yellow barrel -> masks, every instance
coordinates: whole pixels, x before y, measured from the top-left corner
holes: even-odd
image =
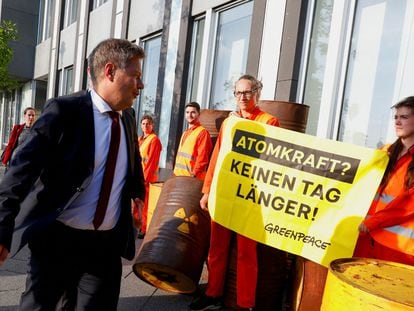
[[[147,227],[148,229],[155,209],[164,183],[162,182],[156,182],[154,183],[150,183],[149,188],[148,206],[147,221]]]
[[[353,310],[373,311],[414,310],[414,267],[397,263],[375,259],[355,258],[348,258],[344,259],[338,259],[331,262],[325,286],[321,309],[323,311],[346,311]]]

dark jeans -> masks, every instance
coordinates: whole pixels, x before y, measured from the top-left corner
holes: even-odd
[[[117,245],[119,245],[117,236],[114,230],[109,231],[79,230],[67,227],[57,222],[48,229],[32,238],[29,244],[31,253],[25,291],[21,298],[20,310],[26,311],[43,310],[96,310],[116,310],[119,297],[122,268],[121,259]]]

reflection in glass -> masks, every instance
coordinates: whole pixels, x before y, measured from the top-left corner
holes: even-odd
[[[229,109],[234,109],[235,101],[232,93],[235,80],[242,74],[244,74],[246,69],[249,40],[253,3],[253,0],[234,8],[221,12],[219,16],[216,43],[216,48],[213,69],[212,83],[210,99],[211,108],[224,110]]]
[[[309,58],[306,76],[304,99],[304,104],[309,105],[310,107],[306,132],[310,134],[316,134],[320,110],[320,105],[324,78],[326,66],[326,60],[331,23],[333,4],[333,0],[323,0],[317,2],[315,9],[310,42],[310,47]]]
[[[356,144],[375,148],[393,140],[392,112],[390,108],[394,102],[405,96],[407,92],[413,92],[413,85],[411,84],[410,90],[402,88],[399,82],[403,68],[407,71],[413,72],[413,52],[407,52],[411,42],[413,42],[413,18],[414,6],[412,1],[396,1],[390,0],[378,1],[357,1],[357,6],[351,45],[339,134],[340,140]],[[406,67],[411,63],[411,68]],[[409,79],[413,81],[411,75]]]
[[[160,59],[161,35],[144,41],[145,57],[143,61],[143,75],[142,75],[144,87],[137,101],[138,103],[138,108],[135,110],[139,111],[137,120],[140,120],[144,114],[149,114],[154,116],[155,108],[156,95],[158,75],[158,71]]]
[[[201,52],[202,52],[204,34],[205,18],[195,21],[193,32],[193,38],[191,54],[190,69],[188,83],[188,88],[187,88],[190,92],[189,96],[187,96],[187,102],[193,101],[197,101],[198,90],[198,86],[200,75]]]

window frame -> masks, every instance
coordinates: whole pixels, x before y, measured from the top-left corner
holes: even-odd
[[[101,6],[107,2],[109,1],[107,0],[93,0],[93,4],[92,9],[93,10]]]

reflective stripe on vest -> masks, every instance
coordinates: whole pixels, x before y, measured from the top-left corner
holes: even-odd
[[[183,145],[183,135],[181,138],[179,148],[177,152],[176,161],[174,169],[174,174],[177,176],[191,176],[195,164],[194,149],[199,135],[204,129],[204,127],[200,125],[189,134],[186,139]]]
[[[255,121],[263,123],[267,123],[270,119],[274,118],[273,116],[265,112],[264,112],[260,114],[253,120]]]

